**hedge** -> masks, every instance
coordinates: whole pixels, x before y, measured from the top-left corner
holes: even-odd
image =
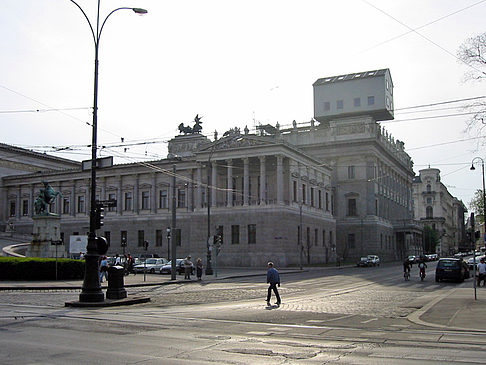
[[[56,280],[56,259],[52,258],[41,258],[27,257],[23,258],[13,257],[0,257],[0,280],[16,280],[20,281],[51,280]],[[58,280],[76,280],[84,278],[85,264],[85,260],[78,260],[59,258],[57,261],[57,276]]]

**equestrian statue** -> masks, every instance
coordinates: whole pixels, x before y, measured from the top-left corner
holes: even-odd
[[[44,187],[40,189],[39,194],[34,203],[34,209],[36,215],[50,215],[50,207],[52,203],[53,203],[58,194],[62,197],[62,194],[58,191],[56,192],[47,181],[42,181]]]

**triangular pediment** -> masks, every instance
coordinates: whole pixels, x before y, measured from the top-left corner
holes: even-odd
[[[216,141],[209,144],[206,144],[200,148],[198,152],[203,152],[218,151],[237,148],[252,147],[260,146],[275,145],[275,138],[267,136],[245,135],[229,135],[221,138]]]

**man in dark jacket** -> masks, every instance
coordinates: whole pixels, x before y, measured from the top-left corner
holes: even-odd
[[[277,300],[276,305],[280,307],[281,301],[281,299],[278,292],[277,285],[280,287],[280,279],[278,271],[273,267],[273,263],[269,261],[268,266],[267,277],[267,281],[270,285],[268,289],[267,300],[267,306],[270,306],[271,293],[273,289],[273,291],[275,295]]]

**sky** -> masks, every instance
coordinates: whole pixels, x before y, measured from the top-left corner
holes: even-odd
[[[167,141],[179,134],[177,127],[181,123],[192,126],[195,115],[202,116],[203,133],[212,139],[215,129],[220,135],[234,127],[254,129],[258,123],[287,126],[295,120],[299,123],[309,122],[313,116],[313,84],[318,78],[385,68],[389,67],[394,85],[395,120],[381,123],[388,132],[405,143],[405,149],[413,159],[415,173],[430,166],[441,170],[442,181],[452,195],[460,199],[468,206],[475,190],[482,188],[481,164],[476,164],[476,171],[469,170],[474,157],[486,158],[484,140],[478,130],[466,131],[469,115],[464,115],[467,102],[461,100],[486,96],[486,83],[466,81],[464,76],[470,69],[456,58],[457,51],[465,40],[485,32],[486,0],[299,0],[251,0],[241,1],[219,0],[101,0],[100,24],[112,10],[121,7],[147,8],[148,14],[138,15],[129,10],[120,10],[110,15],[101,33],[99,47],[98,142],[102,147],[97,156],[114,156],[116,164],[167,157]],[[90,159],[91,151],[95,46],[88,22],[79,8],[69,0],[3,0],[0,15],[0,110],[1,142],[80,161]],[[96,30],[97,1],[79,0],[79,4]],[[434,104],[430,107],[410,108]]]

